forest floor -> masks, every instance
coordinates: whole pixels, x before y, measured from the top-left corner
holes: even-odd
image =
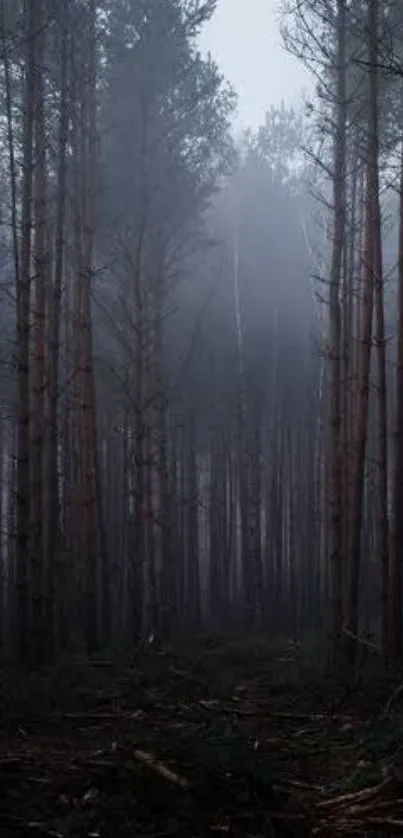
[[[373,685],[346,692],[326,678],[317,665],[304,659],[295,643],[273,645],[261,640],[219,640],[211,637],[138,656],[128,664],[114,659],[62,665],[56,670],[22,676],[4,669],[0,679],[0,835],[33,838],[80,836],[106,838],[165,838],[169,836],[296,836],[383,836],[403,833],[403,696],[388,686],[375,695]]]

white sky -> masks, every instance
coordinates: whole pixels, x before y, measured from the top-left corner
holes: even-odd
[[[302,65],[285,51],[281,44],[281,38],[279,24],[279,0],[219,0],[218,7],[214,17],[206,27],[201,38],[201,47],[203,51],[210,51],[225,76],[236,88],[239,98],[239,122],[241,126],[256,128],[264,119],[265,112],[271,104],[278,105],[283,99],[288,105],[298,104],[304,89],[309,89],[309,78]]]

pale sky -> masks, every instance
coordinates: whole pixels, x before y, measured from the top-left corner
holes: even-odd
[[[279,25],[279,0],[219,0],[215,16],[205,28],[201,40],[201,46],[204,51],[210,51],[226,78],[233,83],[239,95],[239,122],[242,127],[250,126],[256,128],[264,119],[265,112],[271,104],[278,105],[284,99],[287,105],[295,105],[300,101],[303,90],[309,88],[309,81],[307,73],[298,61],[286,53],[282,46]]]

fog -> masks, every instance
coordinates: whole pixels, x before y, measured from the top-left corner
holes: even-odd
[[[385,835],[402,828],[401,764],[403,631],[403,6],[401,0],[297,0],[7,0],[0,1],[0,676],[0,835],[197,836]]]
[[[1,504],[3,584],[2,634],[7,655],[28,655],[31,642],[57,649],[98,648],[109,642],[126,647],[149,636],[167,637],[185,627],[305,632],[325,623],[329,585],[327,554],[326,460],[332,422],[328,421],[329,294],[334,198],[332,120],[328,100],[297,56],[299,29],[292,30],[293,19],[266,0],[143,1],[134,5],[118,0],[85,6],[77,0],[68,15],[55,5],[43,32],[16,7],[5,9],[0,173],[3,181],[1,247],[3,279],[1,316],[2,384]],[[357,164],[348,186],[346,215],[353,231],[336,304],[343,310],[343,376],[358,345],[361,240],[355,215],[363,205],[363,169]],[[383,261],[390,280],[385,295],[386,327],[392,327],[395,301],[396,198],[386,184],[381,209],[391,220],[383,229]],[[371,545],[371,497],[367,494],[363,509],[363,540]],[[376,626],[380,609],[363,602],[359,617]],[[388,339],[385,353],[390,364],[396,346]],[[31,620],[39,621],[35,631],[27,632]],[[32,649],[34,657],[51,649]],[[284,48],[285,25],[291,26]]]
[[[290,107],[300,105],[302,97],[312,91],[312,78],[300,62],[284,49],[281,33],[281,14],[279,0],[220,0],[215,14],[205,26],[200,38],[201,49],[210,51],[225,76],[234,86],[238,95],[238,110],[236,122],[238,127],[256,129],[264,120],[266,112],[272,105],[279,106],[283,101]]]

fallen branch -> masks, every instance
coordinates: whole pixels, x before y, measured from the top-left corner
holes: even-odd
[[[322,801],[317,804],[317,808],[322,809],[332,808],[336,806],[344,808],[348,807],[352,804],[368,800],[374,797],[390,783],[389,778],[378,785],[355,792],[346,793],[342,795]]]
[[[250,709],[240,707],[236,705],[222,705],[218,708],[224,712],[243,717],[249,717],[256,718],[257,716],[278,719],[301,721],[309,721],[313,722],[322,721],[329,721],[331,717],[329,713],[309,714],[301,714],[303,713],[272,711],[259,705]],[[208,707],[207,703],[203,702],[198,702],[206,709],[218,709]]]
[[[313,791],[321,793],[323,790],[321,786],[300,780],[288,779],[287,782],[287,788],[289,786],[306,790],[313,792]]]
[[[129,718],[131,714],[126,711],[117,710],[116,712],[112,713],[92,712],[70,713],[63,714],[63,718],[68,720],[93,721],[115,721],[119,718],[125,717]]]
[[[366,639],[355,634],[345,627],[343,627],[342,632],[345,636],[359,645],[363,646],[369,651],[376,653],[381,654],[381,648],[376,644]]]
[[[401,829],[403,828],[403,820],[391,817],[372,817],[368,819],[367,824],[398,827]]]
[[[323,821],[322,826],[327,828],[331,827],[333,832],[337,831],[337,833],[346,832],[350,835],[353,827],[354,831],[355,835],[358,829],[363,829],[366,833],[370,827],[375,827],[378,829],[392,828],[401,832],[403,828],[403,820],[391,817],[373,817],[360,820],[354,820],[353,824],[351,820],[343,818],[343,819],[332,821]],[[388,835],[390,834],[388,830]]]
[[[378,812],[383,809],[390,810],[391,806],[395,809],[403,804],[403,799],[395,799],[389,800],[372,800],[368,803],[361,805],[360,804],[349,807],[343,812],[344,816],[353,817],[360,817],[368,815]]]
[[[189,788],[189,784],[188,780],[175,772],[158,760],[150,753],[137,749],[134,752],[135,758],[167,780],[176,784],[183,788]]]
[[[387,705],[386,703],[383,713],[381,714],[385,719],[389,715],[392,705],[396,699],[400,696],[403,691],[403,683],[396,688],[388,700]]]

